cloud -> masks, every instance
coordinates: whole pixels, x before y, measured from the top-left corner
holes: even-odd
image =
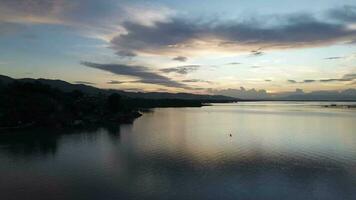
[[[311,83],[316,82],[316,80],[308,79],[306,80],[304,80],[303,83]]]
[[[343,78],[340,78],[336,79],[321,79],[320,82],[345,82],[353,80],[354,79],[350,79],[346,78],[348,79]]]
[[[231,88],[219,90],[213,89],[209,89],[209,93],[210,92],[217,95],[223,95],[240,98],[243,99],[263,99],[268,98],[270,97],[270,93],[269,95],[266,90],[262,89],[263,90],[249,89],[245,89],[244,87],[240,87],[240,89],[233,89]]]
[[[323,58],[327,60],[331,60],[342,59],[346,57],[335,56],[337,57],[331,57]]]
[[[100,38],[110,42],[110,46],[120,57],[133,57],[145,53],[160,55],[176,55],[180,53],[192,54],[197,53],[211,53],[211,51],[244,52],[250,52],[254,55],[263,55],[262,49],[266,51],[277,49],[309,47],[328,45],[344,42],[356,41],[356,30],[348,28],[347,22],[355,22],[356,17],[355,6],[347,6],[328,11],[329,19],[318,19],[309,14],[285,15],[272,15],[260,17],[254,17],[254,20],[238,19],[225,21],[219,18],[202,20],[192,17],[186,17],[178,16],[174,10],[157,4],[131,2],[123,0],[111,1],[83,0],[1,0],[0,5],[0,22],[24,24],[51,24],[71,26],[72,30],[77,29],[86,36]],[[177,57],[179,62],[185,60]],[[335,19],[339,20],[336,24]]]
[[[171,18],[175,15],[175,11],[169,8],[161,6],[154,6],[151,4],[140,3],[142,4],[132,5],[124,5],[123,8],[124,13],[125,11],[125,16],[129,16],[126,21],[130,21],[136,24],[138,24],[149,27],[153,27],[159,22],[163,23],[168,22],[169,22]]]
[[[258,69],[258,68],[262,68],[262,66],[251,66],[251,68]]]
[[[61,24],[63,20],[59,19],[59,14],[62,13],[63,9],[70,7],[70,2],[65,2],[65,4],[60,4],[64,1],[34,0],[30,1],[18,0],[2,0],[0,3],[0,20],[4,22],[17,23],[21,23],[26,22],[30,23],[57,24]]]
[[[347,24],[322,21],[306,14],[300,14],[298,15],[288,15],[279,18],[277,22],[272,25],[263,25],[254,21],[235,21],[223,22],[220,20],[212,20],[208,22],[203,22],[196,20],[179,18],[175,17],[168,21],[155,23],[155,26],[148,26],[132,23],[124,23],[123,26],[128,33],[115,37],[111,42],[112,48],[118,51],[125,49],[133,52],[137,52],[155,54],[165,54],[181,52],[188,52],[199,51],[203,52],[207,49],[235,52],[240,51],[248,51],[255,55],[262,55],[261,49],[268,50],[290,48],[295,48],[321,46],[356,40],[356,30],[347,28]],[[269,20],[273,21],[277,17],[270,17],[263,20]]]
[[[264,54],[264,52],[260,51],[262,49],[260,48],[256,50],[252,50],[251,53],[252,56],[260,56]]]
[[[268,79],[266,79],[265,82],[272,82],[272,80]]]
[[[176,73],[184,75],[197,70],[202,66],[199,65],[185,65],[187,66],[182,66],[169,68],[165,68],[160,70],[161,72],[168,73]]]
[[[141,79],[138,82],[142,83],[153,84],[169,87],[182,88],[186,88],[186,89],[190,88],[186,85],[173,80],[169,78],[152,71],[149,68],[141,66],[133,66],[122,64],[101,64],[89,62],[82,62],[81,64],[85,66],[102,70],[110,72],[114,74],[135,77]]]
[[[229,63],[224,64],[226,65],[240,65],[242,63],[236,62],[231,62]]]
[[[97,85],[95,83],[84,81],[75,81],[76,84],[80,84],[91,85]]]
[[[234,97],[244,99],[285,99],[291,100],[296,99],[334,99],[346,99],[351,100],[349,99],[356,96],[356,89],[348,89],[340,91],[336,90],[314,91],[309,92],[305,92],[301,89],[297,89],[294,91],[275,93],[269,93],[263,89],[257,90],[253,88],[251,89],[245,89],[244,87],[240,87],[240,89],[235,89],[231,88],[225,89],[209,89],[209,92],[216,95],[222,95]]]
[[[200,79],[185,79],[187,80],[183,80],[182,82],[187,83],[209,83],[209,84],[213,83],[213,82]]]
[[[292,84],[299,83],[310,83],[319,82],[323,83],[328,82],[338,82],[351,81],[352,79],[336,78],[331,78],[333,79],[328,79],[312,80],[304,80],[299,82],[294,80],[288,80],[289,83],[294,83]]]
[[[321,82],[347,82],[351,81],[356,80],[356,74],[346,74],[341,77],[343,78],[338,78],[324,79],[318,80]]]
[[[112,81],[108,81],[107,84],[122,84],[127,82],[124,81],[120,81],[110,80]]]
[[[287,82],[292,83],[297,83],[297,81],[293,80],[287,80]]]
[[[174,11],[166,7],[155,4],[132,2],[124,0],[110,0],[106,1],[90,0],[0,0],[0,22],[20,24],[48,24],[68,26],[71,27],[71,31],[78,32],[84,36],[97,38],[109,41],[115,36],[125,33],[125,29],[122,27],[122,23],[129,22],[146,26],[152,26],[157,22],[166,22],[170,20],[170,17],[174,15]]]
[[[351,81],[356,80],[356,74],[346,74],[344,75],[340,78],[321,79],[317,80],[311,79],[307,79],[299,82],[295,80],[286,80],[290,83],[310,83],[319,82],[323,83],[330,82],[347,82]]]
[[[181,56],[176,56],[178,57],[174,57],[172,60],[183,62],[185,62],[189,59],[187,57]]]
[[[342,77],[345,78],[348,79],[346,78],[352,79],[356,79],[356,73],[352,73],[354,74],[346,74]]]
[[[135,53],[128,51],[123,50],[121,51],[116,52],[116,56],[117,55],[121,57],[136,57],[137,55]]]
[[[341,21],[352,22],[356,22],[356,6],[346,5],[345,6],[337,8],[332,9],[328,12],[329,16],[333,18]]]

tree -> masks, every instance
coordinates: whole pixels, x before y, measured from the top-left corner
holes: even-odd
[[[121,109],[121,96],[119,94],[115,93],[114,93],[110,95],[109,95],[107,99],[107,107],[109,111],[109,112],[114,113],[116,113],[120,111]]]

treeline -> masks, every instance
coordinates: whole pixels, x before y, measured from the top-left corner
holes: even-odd
[[[69,92],[64,92],[37,81],[33,82],[25,82],[15,81],[7,84],[0,83],[0,129],[9,128],[22,128],[35,126],[54,127],[60,128],[70,126],[79,126],[100,124],[107,123],[129,123],[141,115],[139,111],[157,107],[195,107],[202,106],[206,102],[202,100],[159,99],[148,99],[130,98],[114,93],[109,94],[105,93],[89,94],[83,93],[82,91],[76,90]]]

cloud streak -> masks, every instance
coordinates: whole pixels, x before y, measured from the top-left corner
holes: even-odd
[[[188,58],[183,56],[176,56],[178,57],[174,57],[172,60],[176,61],[185,62],[189,59]]]
[[[212,84],[213,82],[200,79],[185,79],[187,80],[183,80],[182,82],[187,83],[205,83]]]
[[[187,66],[182,66],[170,68],[165,68],[160,70],[161,72],[166,73],[177,73],[183,75],[185,75],[194,71],[198,70],[201,66],[199,65],[185,65]]]
[[[75,81],[76,84],[80,84],[89,85],[97,85],[95,83],[86,81]]]
[[[356,74],[346,74],[339,78],[322,79],[317,80],[311,79],[307,79],[299,82],[295,80],[288,80],[286,81],[293,84],[300,83],[310,83],[319,82],[323,83],[332,82],[349,82],[355,80],[356,80]]]
[[[81,62],[81,64],[85,66],[102,70],[110,72],[114,74],[134,77],[139,78],[139,81],[134,81],[137,82],[151,84],[161,85],[162,86],[178,88],[183,88],[187,89],[190,88],[186,85],[173,80],[169,78],[152,71],[149,68],[141,66],[133,66],[121,64],[101,64],[89,62]]]
[[[114,84],[112,85],[119,84],[127,83],[124,81],[120,81],[110,80],[112,81],[108,81],[107,84]]]
[[[265,53],[261,51],[261,48],[260,48],[256,50],[252,50],[251,53],[252,56],[261,56]]]
[[[224,64],[226,65],[240,65],[242,63],[236,62],[231,62],[229,63]]]
[[[335,57],[331,57],[323,58],[326,60],[336,60],[345,58],[346,57],[336,56]]]

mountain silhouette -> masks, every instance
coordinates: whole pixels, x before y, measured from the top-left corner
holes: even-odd
[[[180,93],[156,92],[130,92],[121,90],[107,89],[102,89],[87,85],[83,84],[72,84],[62,80],[42,79],[43,78],[37,79],[28,78],[18,79],[14,79],[8,76],[0,75],[0,82],[7,84],[15,81],[24,82],[39,82],[60,90],[66,92],[71,92],[77,90],[81,91],[88,94],[96,94],[100,93],[107,94],[117,93],[124,96],[132,98],[151,99],[172,99],[193,100],[197,100],[220,101],[236,101],[240,99],[232,97],[220,95],[204,95],[200,94]]]

